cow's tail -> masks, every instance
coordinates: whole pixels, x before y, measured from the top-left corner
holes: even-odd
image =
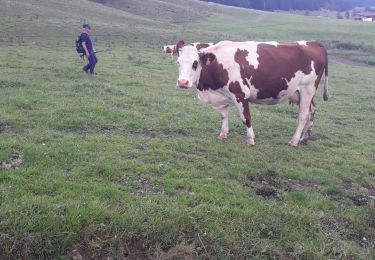
[[[325,63],[326,61],[325,66],[325,75],[324,84],[323,97],[324,101],[327,101],[329,99],[328,88],[328,56],[327,51],[324,47],[325,55]]]

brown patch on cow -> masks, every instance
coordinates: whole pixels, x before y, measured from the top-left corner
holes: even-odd
[[[308,47],[309,47],[308,52],[314,62],[314,67],[315,71],[318,76],[315,82],[315,87],[318,88],[321,79],[324,71],[326,76],[328,75],[328,55],[326,50],[324,46],[319,42],[312,41],[307,43]],[[328,98],[323,99],[328,101]]]
[[[166,53],[168,53],[169,54],[174,52],[174,50],[172,48],[168,47],[166,49]]]
[[[240,85],[238,81],[234,82],[231,82],[229,85],[229,91],[233,93],[235,96],[238,103],[245,99],[245,93],[243,93],[243,92]]]
[[[206,90],[210,89],[215,90],[222,88],[228,83],[229,79],[228,71],[224,69],[223,64],[218,64],[216,57],[213,54],[209,53],[207,54],[201,55],[200,59],[201,59],[202,70],[201,71],[200,78],[198,84],[198,90]]]
[[[305,74],[308,74],[312,72],[311,63],[313,60],[316,72],[320,77],[324,70],[325,64],[325,57],[320,44],[315,47],[315,43],[311,43],[308,48],[295,43],[284,43],[276,46],[268,44],[260,43],[257,49],[259,65],[257,69],[252,65],[250,65],[246,58],[249,53],[247,50],[240,50],[239,48],[235,54],[234,60],[240,65],[240,72],[244,84],[248,85],[248,80],[259,91],[256,99],[265,99],[270,98],[277,99],[280,92],[287,89],[288,87],[287,83],[295,76],[296,72],[301,71]]]
[[[196,48],[198,51],[204,48],[206,48],[210,46],[209,44],[205,43],[200,43],[196,45]]]
[[[216,57],[213,53],[199,53],[199,58],[201,62],[201,64],[205,65],[209,65],[215,61]]]
[[[243,108],[243,115],[245,119],[245,122],[244,122],[249,129],[251,126],[251,118],[249,108],[249,103],[245,98],[245,94],[242,90],[239,82],[237,81],[235,82],[231,82],[229,85],[229,91],[235,95],[236,99],[237,102],[242,104]]]

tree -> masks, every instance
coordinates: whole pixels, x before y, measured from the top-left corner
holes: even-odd
[[[326,8],[342,12],[351,9],[356,6],[375,6],[375,0],[200,0],[203,1],[210,2],[214,2],[222,4],[255,9],[272,11],[277,10],[306,10],[310,11],[314,10],[318,10],[322,8]]]

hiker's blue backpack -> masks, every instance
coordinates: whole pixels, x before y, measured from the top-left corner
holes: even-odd
[[[84,48],[83,48],[80,36],[78,36],[78,38],[76,40],[76,50],[78,54],[84,54]]]

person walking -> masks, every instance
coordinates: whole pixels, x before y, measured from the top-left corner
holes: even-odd
[[[89,63],[85,66],[83,67],[83,71],[87,73],[94,74],[94,70],[98,60],[95,54],[95,52],[92,41],[90,37],[91,32],[91,28],[90,24],[85,23],[83,26],[83,31],[80,36],[80,41],[84,50],[84,54],[87,58]]]

